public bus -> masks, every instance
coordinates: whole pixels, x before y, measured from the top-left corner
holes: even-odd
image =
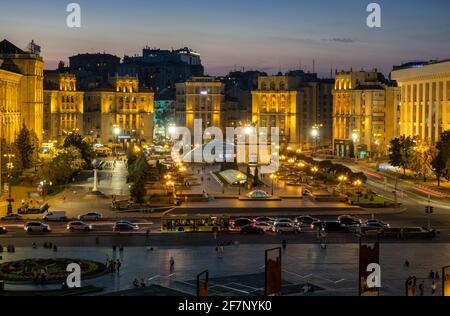
[[[161,218],[161,231],[164,232],[226,232],[230,231],[230,217],[222,215],[213,216],[207,215],[177,215],[171,216],[169,215]]]

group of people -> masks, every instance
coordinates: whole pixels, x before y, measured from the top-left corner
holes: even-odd
[[[146,284],[144,279],[141,279],[140,281],[136,278],[133,283],[134,287],[137,288],[145,288],[146,286]]]
[[[419,296],[423,296],[425,291],[425,280],[421,281],[418,286],[417,285],[415,279],[416,281],[416,276],[409,276],[408,280],[408,286],[412,291],[412,292],[416,293],[416,285],[418,290],[418,294]],[[435,295],[437,290],[437,283],[439,282],[440,278],[439,273],[432,270],[431,270],[429,274],[429,278],[431,281],[431,295]],[[405,260],[404,267],[409,268],[411,263],[407,260]]]
[[[120,269],[122,264],[120,260],[118,258],[117,260],[111,259],[108,258],[106,263],[107,271],[110,273],[115,273],[119,274],[120,273]]]

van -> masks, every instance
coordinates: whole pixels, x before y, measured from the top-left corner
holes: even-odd
[[[57,211],[53,212],[48,212],[45,216],[44,214],[43,220],[48,221],[63,221],[67,220],[66,212],[62,211]]]

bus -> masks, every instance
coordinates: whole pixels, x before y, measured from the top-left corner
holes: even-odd
[[[170,216],[161,217],[161,231],[164,232],[228,232],[230,229],[230,217],[222,215],[213,216],[209,215],[178,215]]]

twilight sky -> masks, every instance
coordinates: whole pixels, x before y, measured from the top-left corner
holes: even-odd
[[[211,75],[224,74],[235,68],[258,69],[271,73],[299,68],[300,63],[307,71],[312,71],[312,60],[316,59],[316,71],[323,75],[329,75],[330,69],[370,69],[376,67],[387,74],[393,65],[406,61],[450,58],[450,0],[347,0],[343,1],[329,0],[165,0],[127,0],[123,1],[101,0],[0,0],[0,39],[6,38],[23,49],[32,38],[41,46],[47,69],[55,68],[59,60],[67,61],[68,56],[86,52],[108,52],[120,56],[138,54],[145,45],[169,49],[188,46],[201,53],[206,72]],[[378,2],[382,7],[382,28],[371,29],[366,26],[366,6],[371,2]],[[70,29],[66,25],[66,5],[74,1],[81,5],[82,27]]]

